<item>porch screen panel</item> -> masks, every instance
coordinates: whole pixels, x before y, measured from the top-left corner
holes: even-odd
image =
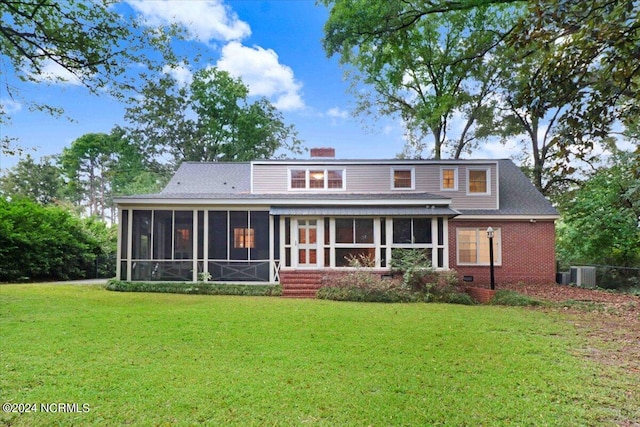
[[[250,226],[254,231],[254,247],[250,249],[250,260],[265,260],[269,259],[269,213],[265,211],[252,211],[250,214]]]
[[[204,257],[204,211],[198,211],[197,224],[198,228],[197,237],[197,259],[202,260]],[[201,267],[198,271],[202,271]]]
[[[410,218],[394,218],[393,221],[393,243],[403,243],[408,244],[412,243],[411,220]]]
[[[373,220],[372,218],[337,218],[335,221],[335,254],[334,263],[336,267],[344,267],[349,266],[349,259],[362,257],[367,258],[371,261],[375,260],[375,246]]]
[[[336,243],[342,243],[349,244],[353,243],[353,219],[345,219],[339,218],[335,220],[335,233],[336,235],[335,239]]]
[[[121,259],[128,259],[128,238],[129,240],[128,231],[128,216],[129,210],[122,210],[120,219],[121,223]]]
[[[216,259],[227,260],[227,234],[228,230],[227,223],[227,211],[210,211],[208,220],[209,224],[208,231],[208,251],[209,259]]]
[[[172,259],[172,235],[173,211],[158,210],[154,212],[153,241],[153,259]]]
[[[274,250],[273,255],[274,253],[274,258],[276,261],[280,259],[280,218],[279,216],[275,216],[273,222],[274,227],[273,246]]]
[[[427,218],[413,218],[413,231],[414,243],[432,243],[432,234],[431,219]]]
[[[150,259],[151,253],[151,210],[133,210],[132,227],[132,259]]]
[[[373,230],[373,219],[355,219],[355,243],[374,243]]]
[[[175,211],[175,227],[174,250],[174,259],[193,259],[193,211]]]

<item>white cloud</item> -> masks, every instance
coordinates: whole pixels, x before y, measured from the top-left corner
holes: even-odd
[[[6,114],[13,114],[19,112],[22,108],[22,104],[18,102],[11,99],[5,98],[0,98],[0,111],[1,111]]]
[[[267,97],[271,100],[276,108],[287,111],[298,110],[305,107],[300,93],[302,85],[295,81],[294,74],[291,68],[279,63],[278,55],[272,50],[259,47],[247,47],[235,41],[229,43],[222,48],[221,57],[216,64],[217,68],[228,72],[232,75],[240,78],[249,87],[250,95]]]
[[[190,85],[193,80],[193,75],[187,66],[183,64],[184,65],[172,66],[166,65],[162,68],[164,73],[173,76],[180,85]]]
[[[330,108],[327,112],[327,116],[338,119],[347,119],[349,116],[349,112],[345,110],[343,110],[338,107],[332,107],[334,108]]]
[[[151,25],[174,24],[181,24],[188,30],[189,36],[193,39],[205,42],[216,40],[222,41],[239,40],[251,34],[250,26],[239,18],[233,11],[220,0],[202,1],[191,1],[187,2],[166,0],[161,1],[129,0],[128,3],[136,10],[142,14]]]
[[[77,86],[83,85],[78,77],[57,63],[51,60],[45,60],[39,73],[29,73],[31,78],[39,82],[45,82],[57,84],[67,84]]]

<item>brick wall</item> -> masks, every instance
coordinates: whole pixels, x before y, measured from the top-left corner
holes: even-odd
[[[457,270],[461,282],[464,276],[474,276],[473,282],[466,284],[474,286],[487,286],[490,281],[490,266],[457,266],[456,231],[457,227],[477,227],[485,230],[489,226],[501,229],[502,241],[501,253],[502,257],[502,266],[494,266],[495,280],[498,289],[500,283],[513,283],[524,282],[530,284],[551,284],[555,282],[556,265],[555,258],[555,226],[553,221],[539,221],[535,222],[523,221],[481,221],[455,220],[449,221],[449,240],[450,244],[449,255],[450,268]]]

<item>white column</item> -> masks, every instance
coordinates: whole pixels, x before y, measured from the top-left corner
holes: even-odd
[[[198,277],[198,261],[197,257],[198,253],[198,209],[193,210],[192,227],[192,281],[197,283]]]
[[[127,267],[126,278],[127,282],[132,280],[132,243],[133,237],[132,233],[133,227],[133,210],[128,208],[128,218],[127,243],[126,241],[127,247],[127,258],[126,262]]]
[[[269,282],[274,284],[275,280],[275,262],[274,257],[275,251],[274,244],[275,240],[274,231],[274,216],[269,215],[269,248]]]

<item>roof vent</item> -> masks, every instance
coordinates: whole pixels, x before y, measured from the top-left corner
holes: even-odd
[[[311,158],[335,158],[335,148],[324,147],[322,148],[311,148],[310,150],[310,154]]]

